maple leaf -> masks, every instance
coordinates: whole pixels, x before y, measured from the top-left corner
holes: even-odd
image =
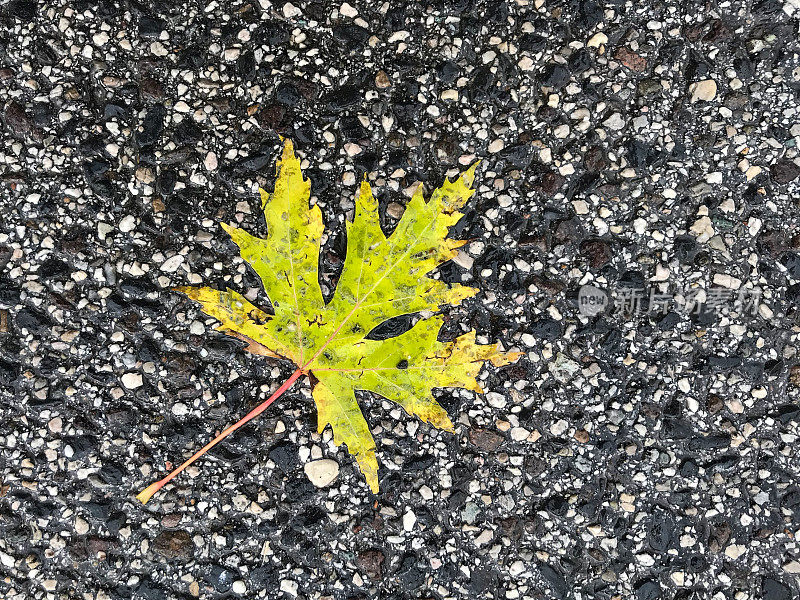
[[[449,284],[426,276],[438,265],[453,258],[465,242],[446,238],[450,229],[463,215],[458,211],[474,193],[472,186],[477,163],[452,182],[446,180],[426,201],[420,184],[391,236],[386,237],[380,227],[377,202],[366,179],[359,188],[353,221],[346,224],[347,248],[344,266],[332,299],[326,305],[318,280],[318,264],[323,225],[320,207],[309,205],[311,183],[304,179],[291,142],[286,140],[277,168],[277,178],[273,194],[260,190],[268,234],[264,240],[231,225],[221,225],[239,247],[241,256],[258,273],[275,313],[270,315],[233,290],[222,291],[206,287],[175,288],[201,304],[203,311],[220,322],[216,329],[247,342],[250,353],[292,360],[298,370],[266,401],[213,440],[169,476],[152,485],[138,496],[143,502],[179,472],[225,436],[260,413],[301,375],[311,375],[320,433],[330,424],[335,444],[346,444],[373,492],[378,492],[376,445],[356,399],[356,390],[373,392],[402,406],[405,411],[439,428],[453,432],[452,421],[432,395],[432,388],[458,387],[483,392],[475,379],[487,359],[497,367],[515,360],[524,353],[498,351],[497,345],[476,345],[474,330],[447,343],[436,340],[444,319],[435,313],[443,305],[456,305],[479,290],[457,284]],[[422,313],[421,318],[406,332],[387,340],[368,340],[370,331],[394,316]]]

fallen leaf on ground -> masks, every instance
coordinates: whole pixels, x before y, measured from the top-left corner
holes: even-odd
[[[346,444],[373,492],[378,493],[378,465],[374,440],[356,399],[356,390],[370,391],[401,405],[406,412],[441,429],[453,431],[452,421],[432,395],[432,388],[458,387],[483,392],[475,379],[487,359],[497,367],[518,359],[523,353],[498,351],[497,345],[476,345],[474,330],[446,343],[437,339],[444,318],[435,312],[443,305],[456,305],[479,290],[430,278],[432,269],[454,257],[465,242],[446,238],[451,227],[463,216],[459,210],[473,194],[474,165],[453,182],[446,180],[426,202],[420,185],[391,235],[386,237],[380,227],[377,202],[368,183],[364,180],[357,195],[354,220],[347,223],[347,247],[345,263],[332,299],[326,305],[318,280],[318,264],[323,225],[320,207],[309,205],[311,183],[304,179],[291,142],[287,140],[277,167],[277,180],[272,194],[260,190],[268,234],[264,240],[234,226],[221,225],[239,247],[241,256],[257,272],[274,309],[272,314],[257,307],[236,291],[197,287],[176,288],[202,305],[202,311],[219,321],[218,330],[247,342],[250,353],[293,361],[298,370],[268,400],[214,440],[175,471],[140,494],[138,498],[145,503],[154,492],[223,437],[258,414],[302,375],[310,376],[318,417],[318,432],[331,426],[335,445]],[[371,331],[392,317],[421,313],[418,321],[406,333],[384,340],[366,339]]]

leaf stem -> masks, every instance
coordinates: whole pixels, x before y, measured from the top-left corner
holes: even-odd
[[[245,424],[265,411],[270,405],[275,400],[283,394],[305,372],[301,369],[297,369],[269,398],[252,410],[240,420],[228,427],[182,464],[162,479],[153,483],[135,497],[145,505],[153,495],[157,492],[165,485],[209,450],[226,437]]]

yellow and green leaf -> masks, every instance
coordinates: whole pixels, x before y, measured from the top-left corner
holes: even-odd
[[[475,164],[452,182],[446,180],[426,202],[420,185],[392,234],[386,238],[380,227],[377,202],[367,181],[361,183],[353,221],[347,224],[347,251],[344,267],[332,299],[325,305],[318,280],[318,259],[323,226],[320,207],[309,205],[310,184],[303,176],[291,142],[286,140],[277,168],[277,178],[273,194],[260,191],[268,233],[264,240],[233,226],[222,225],[240,249],[241,255],[259,276],[275,311],[271,316],[234,291],[184,287],[177,289],[201,304],[204,312],[220,322],[218,330],[248,342],[251,353],[289,359],[305,374],[311,374],[320,432],[330,425],[335,445],[346,444],[374,493],[378,491],[376,446],[356,399],[356,390],[370,391],[402,406],[406,412],[441,429],[453,431],[451,419],[433,397],[432,388],[459,387],[482,393],[476,377],[487,359],[497,366],[516,360],[522,353],[499,351],[495,345],[477,345],[474,330],[446,344],[436,340],[443,321],[439,315],[419,319],[410,330],[396,337],[378,341],[366,339],[371,330],[392,317],[418,313],[433,314],[443,306],[456,304],[477,293],[476,289],[431,278],[431,271],[454,256],[464,242],[447,238],[450,229],[463,215],[459,210],[473,194]]]

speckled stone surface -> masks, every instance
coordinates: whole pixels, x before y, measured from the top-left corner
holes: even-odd
[[[171,600],[239,598],[506,598],[782,600],[797,598],[800,569],[799,341],[800,323],[800,57],[798,0],[738,2],[498,1],[443,0],[426,3],[227,2],[13,1],[0,5],[0,544],[0,596],[9,600]],[[344,226],[364,174],[374,187],[385,232],[392,230],[419,181],[429,190],[481,158],[477,192],[452,235],[469,241],[455,261],[438,270],[442,279],[481,288],[481,294],[446,312],[445,337],[476,328],[479,340],[528,353],[518,364],[482,371],[483,396],[446,389],[437,393],[456,425],[456,434],[434,430],[374,396],[360,401],[378,443],[381,493],[373,497],[345,450],[319,434],[307,383],[299,386],[142,507],[134,494],[267,397],[293,371],[290,364],[248,354],[170,287],[181,285],[229,286],[263,307],[268,300],[218,224],[223,220],[265,234],[257,190],[272,185],[281,134],[294,140],[326,225],[319,275],[327,294],[339,278],[346,245]],[[377,333],[388,337],[408,326],[402,319]]]

